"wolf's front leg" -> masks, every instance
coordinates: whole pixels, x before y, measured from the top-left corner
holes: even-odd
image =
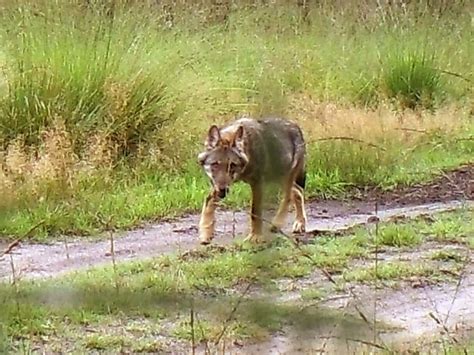
[[[207,196],[203,205],[199,226],[199,240],[201,244],[205,245],[210,243],[213,238],[214,234],[215,217],[215,213],[217,198],[213,189]]]
[[[263,223],[262,218],[262,213],[263,191],[262,186],[259,182],[259,184],[251,185],[252,193],[251,221],[251,230],[249,235],[244,240],[256,243],[263,241],[262,227]]]

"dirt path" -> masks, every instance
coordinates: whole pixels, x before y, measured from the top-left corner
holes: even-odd
[[[57,276],[69,272],[111,263],[110,246],[110,241],[106,240],[96,241],[87,241],[77,239],[49,244],[29,244],[23,243],[14,249],[12,256],[14,262],[17,278],[37,278]],[[115,236],[115,256],[117,261],[135,260],[154,257],[168,253],[185,251],[198,247],[197,234],[198,215],[189,215],[172,222],[165,222]],[[368,218],[374,214],[370,212],[368,203],[336,203],[331,201],[324,203],[309,203],[308,208],[308,235],[317,230],[339,231],[355,225],[366,223]],[[248,218],[246,212],[239,212],[221,211],[218,215],[217,233],[215,243],[224,245],[231,243],[235,236],[241,236],[247,232]],[[461,207],[466,203],[456,201],[429,204],[380,210],[377,214],[382,221],[399,216],[412,216],[449,210]],[[8,280],[12,274],[10,256],[6,255],[0,259],[0,280]]]
[[[366,315],[389,327],[385,330],[378,329],[376,342],[372,338],[374,333],[367,324],[358,326],[357,333],[349,335],[338,333],[338,324],[325,324],[324,329],[308,332],[285,329],[275,333],[268,342],[234,348],[232,353],[251,354],[302,354],[318,352],[340,353],[341,349],[353,353],[361,352],[360,346],[366,346],[362,351],[374,350],[370,345],[354,342],[347,346],[348,336],[362,341],[393,344],[410,346],[410,342],[438,338],[445,332],[444,326],[456,333],[474,331],[474,309],[471,305],[474,298],[474,265],[468,265],[459,284],[447,283],[432,285],[424,285],[415,288],[411,285],[397,289],[385,288],[379,289],[358,284],[352,288],[358,299],[348,294],[337,294],[320,302],[317,307],[335,310],[345,317],[347,311],[360,321],[353,306],[357,305]],[[375,201],[381,201],[377,215],[381,222],[402,217],[414,217],[467,207],[474,208],[471,189],[472,179],[471,169],[466,183],[463,174],[463,188],[452,188],[452,178],[450,184],[436,183],[437,189],[430,183],[428,195],[416,198],[408,191],[405,198],[397,198],[392,194],[385,199],[370,191],[366,200],[345,202],[337,201],[314,201],[307,204],[308,222],[308,237],[313,237],[321,231],[337,232],[357,225],[366,224],[375,214]],[[0,282],[10,280],[12,276],[11,257],[14,262],[16,279],[48,278],[92,267],[111,264],[110,240],[93,241],[77,238],[68,238],[67,244],[63,241],[47,244],[36,244],[20,243],[11,254],[0,257]],[[150,258],[170,253],[188,251],[198,247],[197,234],[198,215],[189,215],[178,219],[115,235],[115,258],[119,262]],[[226,245],[246,233],[249,219],[246,212],[219,211],[215,244]],[[297,302],[301,295],[300,290],[316,285],[320,287],[327,281],[317,269],[311,277],[296,280],[296,293],[282,291],[278,302]],[[396,251],[396,255],[384,254],[382,258],[402,258],[406,260],[418,260],[426,257],[423,253],[433,252],[433,246],[426,245],[426,250]],[[338,337],[346,339],[342,349]],[[449,191],[454,191],[453,200],[449,200]],[[0,251],[7,246],[0,243]],[[433,194],[442,197],[433,199]],[[437,324],[436,318],[443,324]]]
[[[383,220],[403,215],[412,216],[443,211],[457,208],[463,205],[463,200],[474,204],[474,164],[468,164],[443,174],[429,183],[398,189],[388,192],[373,188],[360,193],[363,198],[350,201],[314,201],[307,204],[308,223],[307,228],[309,236],[313,230],[339,231],[358,224],[366,223],[368,218],[374,214],[376,201],[379,207],[378,215]],[[17,278],[36,278],[56,276],[69,272],[86,268],[111,263],[110,241],[88,241],[83,238],[69,239],[50,244],[34,244],[22,243],[12,252]],[[160,223],[115,236],[115,256],[117,261],[122,261],[155,257],[167,253],[191,250],[197,246],[197,233],[198,215],[188,215],[174,221]],[[247,233],[248,219],[246,212],[235,212],[223,211],[217,214],[217,227],[215,243],[228,245],[235,237]],[[9,279],[12,273],[10,256],[0,253],[0,281]],[[0,241],[0,250],[4,251],[7,246]]]

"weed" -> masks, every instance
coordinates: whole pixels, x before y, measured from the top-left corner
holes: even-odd
[[[413,52],[403,53],[398,53],[389,57],[387,63],[384,64],[383,82],[386,90],[386,95],[390,98],[395,98],[403,107],[414,108],[421,105],[428,108],[432,107],[437,96],[441,94],[443,89],[441,82],[440,73],[437,69],[434,57],[424,52],[420,53]]]
[[[385,263],[379,263],[376,271],[373,266],[353,269],[344,273],[344,279],[348,281],[368,282],[378,280],[401,280],[416,276],[417,277],[434,277],[438,275],[435,269],[427,265],[421,264],[413,264],[401,262],[389,262]]]
[[[120,349],[127,345],[129,345],[127,340],[122,336],[116,336],[100,334],[95,334],[87,337],[84,342],[85,349],[96,350],[103,350]]]
[[[389,224],[384,226],[379,230],[379,234],[377,237],[377,242],[382,245],[392,246],[397,247],[411,247],[416,246],[420,244],[422,240],[421,235],[411,225]]]
[[[320,300],[324,298],[325,294],[321,289],[313,288],[309,288],[311,289],[305,289],[301,291],[301,298],[304,300]]]
[[[436,251],[431,254],[431,260],[448,261],[460,262],[464,261],[465,257],[455,250],[445,249],[447,250],[440,250]]]

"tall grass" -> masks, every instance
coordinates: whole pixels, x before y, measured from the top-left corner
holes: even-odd
[[[35,11],[33,6],[22,5],[5,13],[3,19],[7,25],[7,79],[9,92],[0,103],[0,136],[11,140],[21,133],[28,143],[38,143],[39,132],[50,126],[58,117],[62,119],[77,144],[84,144],[87,137],[93,132],[100,131],[113,138],[124,152],[131,150],[149,134],[153,132],[166,120],[173,118],[169,95],[166,89],[166,72],[157,63],[151,52],[147,28],[140,25],[136,19],[128,20],[124,17],[106,19],[101,12],[87,11],[72,7],[58,7],[45,5],[40,15]]]
[[[217,12],[211,5],[181,2],[174,7],[167,3],[114,1],[106,2],[60,1],[20,1],[2,3],[0,33],[2,74],[0,78],[0,194],[0,234],[17,236],[42,221],[35,233],[91,233],[99,230],[98,214],[113,216],[118,227],[129,227],[142,221],[185,210],[197,210],[208,187],[195,162],[196,152],[201,149],[203,134],[211,122],[222,122],[240,114],[289,116],[302,124],[309,144],[309,194],[328,197],[339,196],[352,184],[378,184],[386,187],[425,179],[431,171],[470,160],[474,151],[472,141],[456,139],[472,136],[473,124],[469,109],[473,63],[471,59],[470,18],[462,4],[457,2],[440,10],[435,6],[381,7],[370,3],[340,2],[313,4],[304,22],[297,4],[281,0],[278,6],[257,5],[252,2],[221,6]],[[249,193],[243,186],[234,191],[229,203],[242,205]],[[392,109],[416,108],[417,112],[392,113]]]

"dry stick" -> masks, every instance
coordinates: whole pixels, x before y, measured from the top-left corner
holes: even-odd
[[[376,200],[375,205],[375,214],[376,218],[375,227],[375,272],[376,280],[375,287],[374,308],[374,312],[373,323],[374,327],[373,340],[374,344],[376,342],[377,334],[377,325],[376,321],[377,311],[377,304],[378,272],[378,238],[379,228],[378,207],[378,203]]]
[[[453,72],[436,68],[433,68],[436,70],[442,73],[457,77],[462,79],[468,82],[473,82],[470,79],[460,74]]]
[[[252,282],[250,282],[245,289],[241,294],[238,299],[236,303],[229,314],[227,318],[224,322],[224,326],[214,343],[215,346],[217,346],[227,330],[230,323],[231,322],[243,299],[250,289],[251,285],[252,287]]]
[[[14,262],[13,257],[14,256],[10,253],[9,255],[10,259],[10,263],[12,274],[12,285],[15,285],[16,287],[16,274]]]
[[[29,237],[32,232],[45,222],[45,220],[41,220],[30,228],[29,230],[20,237],[9,244],[0,257],[0,259],[4,256],[11,253],[11,252],[14,248],[18,246],[23,239]]]
[[[232,228],[232,238],[235,239],[236,235],[236,225],[235,210],[233,211]]]
[[[114,243],[113,230],[111,229],[109,230],[110,240],[110,249],[112,260],[113,267],[115,279],[115,286],[118,293],[119,290],[119,286],[118,275],[115,257],[115,250]]]
[[[383,350],[387,350],[387,348],[381,345],[374,342],[367,341],[360,339],[348,338],[344,338],[345,340],[358,343],[376,348]],[[323,336],[322,339],[340,339],[340,337],[332,336]]]
[[[65,235],[64,240],[66,252],[66,256],[68,260],[70,259],[69,248],[67,235],[66,237]]]
[[[367,142],[363,140],[351,137],[343,136],[332,136],[334,137],[329,137],[321,138],[310,141],[306,143],[313,143],[327,141],[336,140],[340,140],[351,141],[364,144],[370,147],[380,149],[378,150],[386,151],[386,149],[380,146],[370,142]]]
[[[7,246],[7,247],[3,252],[1,257],[0,258],[6,255],[6,254],[10,254],[13,249],[20,244],[20,239],[16,239]]]
[[[198,317],[198,313],[194,313],[194,318],[200,331],[202,339],[204,340],[204,347],[205,345],[204,353],[206,354],[210,354],[209,343],[208,345],[208,340],[205,336],[205,333],[200,321]]]
[[[411,128],[407,128],[401,127],[403,128],[395,128],[395,130],[406,131],[411,132],[422,133],[424,134],[429,133],[425,130],[415,129]]]
[[[196,346],[195,342],[195,338],[194,319],[194,301],[192,297],[191,299],[190,320],[191,333],[192,351],[192,355],[195,355]]]
[[[467,265],[469,265],[470,261],[469,254],[469,250],[467,255],[457,283],[456,286],[455,292],[452,299],[451,304],[444,321],[440,321],[440,313],[437,308],[435,304],[429,295],[428,297],[434,308],[434,309],[438,316],[436,316],[433,312],[429,312],[429,316],[440,326],[446,334],[455,344],[459,344],[459,341],[449,330],[447,323],[455,301],[459,292],[464,276]],[[467,350],[463,348],[463,354],[467,355]]]
[[[455,292],[453,296],[453,298],[445,318],[444,320],[444,324],[446,325],[450,316],[455,301],[459,293],[461,286],[466,270],[467,265],[470,264],[471,260],[469,256],[469,249],[466,250],[466,255],[464,264],[459,276],[458,283],[457,281]]]

